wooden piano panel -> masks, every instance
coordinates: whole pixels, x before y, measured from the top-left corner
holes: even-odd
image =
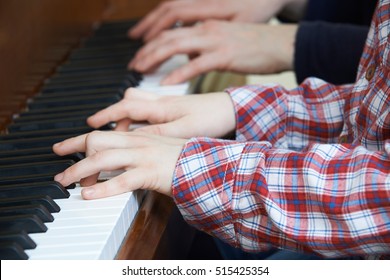
[[[0,109],[2,113],[0,117],[3,122],[0,126],[4,124],[4,120],[12,113],[20,110],[23,105],[26,96],[34,93],[41,82],[59,62],[81,36],[90,30],[92,23],[101,19],[106,4],[106,0],[85,0],[81,1],[73,0],[18,0],[14,1],[0,0],[0,97],[2,101]]]
[[[108,0],[107,8],[105,12],[104,19],[109,20],[117,20],[133,18],[140,18],[157,5],[163,1],[159,0],[144,0],[140,1],[134,0]]]
[[[80,37],[85,35],[91,30],[92,24],[104,20],[114,20],[134,18],[140,18],[161,1],[155,0],[145,0],[141,1],[131,0],[44,0],[0,0],[0,97],[2,101],[0,105],[0,131],[5,127],[11,115],[22,108],[27,97],[35,93],[43,80],[64,57],[77,42]]]

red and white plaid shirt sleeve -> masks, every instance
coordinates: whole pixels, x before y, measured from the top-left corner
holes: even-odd
[[[173,184],[173,196],[183,216],[188,223],[234,246],[247,251],[256,252],[276,247],[309,252],[332,258],[355,255],[390,255],[390,141],[383,139],[383,149],[375,150],[366,148],[357,141],[346,144],[339,144],[339,136],[346,132],[345,119],[356,110],[349,108],[352,86],[337,87],[316,79],[308,79],[297,89],[290,91],[278,86],[250,86],[229,90],[236,111],[237,127],[235,141],[206,138],[194,138],[187,142],[177,163]],[[381,20],[389,19],[389,12],[387,7],[387,16],[380,12]],[[371,104],[369,108],[378,114],[376,104]],[[380,4],[389,7],[389,0],[381,0]],[[385,92],[390,93],[388,84]]]

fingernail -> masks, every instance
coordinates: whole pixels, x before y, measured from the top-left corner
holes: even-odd
[[[64,175],[63,173],[60,173],[58,174],[54,177],[55,182],[56,181],[61,181],[63,179]]]
[[[83,189],[83,196],[92,197],[94,196],[95,192],[96,191],[92,188],[86,187],[87,188]]]

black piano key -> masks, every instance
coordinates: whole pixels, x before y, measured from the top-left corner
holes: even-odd
[[[96,108],[91,110],[85,110],[73,112],[58,112],[60,113],[55,112],[47,114],[41,114],[43,115],[38,114],[24,115],[15,116],[13,120],[11,121],[14,123],[21,123],[37,121],[54,120],[54,119],[58,120],[71,118],[72,117],[77,118],[82,117],[86,119],[88,118],[97,112]],[[76,129],[84,129],[84,130],[88,128],[88,126],[84,126]],[[0,139],[4,139],[3,138],[0,134]],[[61,134],[60,130],[57,135]],[[54,134],[49,134],[52,135],[56,135]]]
[[[96,104],[105,104],[110,103],[112,104],[117,102],[122,99],[122,95],[118,94],[111,94],[95,96],[94,97],[92,93],[90,96],[84,96],[72,98],[62,98],[45,100],[41,100],[34,102],[29,103],[27,107],[31,110],[38,109],[52,108],[61,107],[76,106]]]
[[[14,150],[0,151],[0,158],[19,157],[29,156],[33,156],[44,155],[53,154],[53,152],[52,147],[43,147],[41,148],[26,149],[18,150]],[[76,154],[72,154],[64,156],[63,158],[75,161],[77,161],[85,157],[84,156],[84,155],[80,153],[74,153]]]
[[[97,30],[95,32],[95,36],[99,36],[100,33],[104,33],[108,32],[109,34],[115,30],[120,30],[120,32],[126,34],[129,28],[134,26],[140,20],[138,19],[131,19],[129,20],[121,20],[115,21],[103,22],[99,25]]]
[[[0,157],[16,157],[33,155],[50,154],[54,153],[53,152],[52,147],[44,147],[40,148],[27,149],[19,150],[12,150],[0,151]]]
[[[114,69],[111,71],[104,70],[100,71],[95,71],[93,76],[88,73],[72,73],[54,74],[50,79],[46,80],[46,83],[50,84],[51,82],[55,83],[59,83],[77,81],[89,81],[94,80],[105,79],[105,77],[123,77],[128,75],[133,76],[134,76],[133,71],[129,71],[126,69]]]
[[[95,110],[97,111],[102,109],[112,104],[111,102],[106,102],[108,103],[81,105],[70,106],[58,107],[50,108],[36,109],[27,111],[20,114],[21,118],[23,116],[35,116],[51,114],[60,114],[70,112],[74,112],[84,110]]]
[[[60,211],[60,207],[59,206],[52,198],[47,195],[37,196],[33,196],[31,195],[29,196],[13,198],[4,198],[0,199],[0,208],[2,207],[6,207],[26,205],[32,205],[37,204],[42,205],[51,213],[56,213]]]
[[[37,216],[38,217],[45,223],[54,221],[54,218],[48,210],[43,206],[39,204],[34,204],[36,205],[23,205],[4,207],[0,207],[0,217],[4,217],[18,215],[27,215],[32,214]]]
[[[98,36],[92,36],[85,39],[83,43],[88,42],[90,46],[91,45],[100,45],[98,44],[102,42],[105,43],[109,43],[111,40],[112,45],[122,44],[124,43],[135,44],[139,42],[128,37],[126,33],[111,33],[113,34],[109,34]],[[83,45],[86,46],[86,44]]]
[[[77,118],[82,117],[86,119],[90,116],[97,112],[94,110],[88,110],[86,111],[77,111],[61,113],[55,113],[44,115],[35,114],[33,115],[27,116],[23,116],[21,117],[17,116],[11,121],[14,123],[23,123],[34,122],[52,120],[56,119],[57,120],[65,119],[70,118]]]
[[[84,158],[84,155],[81,153],[76,153],[68,155],[63,156],[59,156],[53,153],[53,154],[34,155],[30,156],[11,157],[7,158],[0,158],[0,166],[9,165],[21,164],[28,163],[35,163],[47,161],[56,161],[66,159],[75,161],[75,162],[80,160]]]
[[[11,165],[0,166],[0,181],[4,179],[11,178],[21,176],[36,176],[40,174],[51,174],[55,175],[63,171],[75,163],[71,160],[60,160],[58,161],[41,162],[35,163],[31,163]]]
[[[85,98],[93,96],[98,97],[102,97],[107,96],[111,94],[114,96],[118,95],[122,98],[124,93],[128,88],[133,87],[137,87],[140,80],[134,77],[132,78],[120,83],[103,85],[101,87],[87,86],[84,88],[81,87],[69,89],[65,87],[56,89],[55,91],[45,92],[35,98],[33,102],[37,101],[41,102],[41,99],[56,98],[60,99],[67,98]]]
[[[111,76],[107,75],[100,78],[91,79],[87,79],[81,80],[80,78],[76,80],[65,80],[61,82],[54,83],[48,82],[42,89],[43,94],[51,92],[65,91],[66,90],[71,91],[75,91],[79,89],[90,88],[95,91],[101,88],[105,88],[112,87],[112,88],[119,87],[119,88],[126,87],[137,86],[140,80],[136,75],[116,76]]]
[[[32,183],[44,183],[49,182],[54,180],[54,174],[49,173],[51,174],[43,174],[29,175],[25,175],[13,177],[1,178],[0,182],[0,186],[9,185],[18,185]]]
[[[95,72],[93,76],[89,75],[87,74],[89,73],[79,73],[75,74],[69,73],[62,75],[55,75],[45,81],[45,85],[58,84],[74,82],[92,81],[95,80],[115,78],[116,79],[124,79],[128,76],[132,76],[132,71],[128,71],[123,69],[120,69],[116,71],[107,71]]]
[[[131,81],[136,78],[130,72],[126,72],[120,71],[121,72],[108,73],[104,73],[101,75],[92,76],[86,75],[80,75],[68,77],[64,76],[58,76],[62,79],[57,78],[53,78],[46,81],[43,87],[44,91],[48,88],[55,87],[67,86],[72,85],[84,85],[90,83],[97,82],[95,81],[104,82],[114,82],[116,83],[124,81]]]
[[[16,150],[32,148],[37,148],[42,147],[51,146],[56,143],[60,142],[68,138],[70,138],[78,135],[80,134],[75,133],[71,133],[71,134],[52,136],[43,137],[39,137],[28,139],[21,139],[5,140],[1,140],[0,143],[0,150]],[[35,123],[39,125],[41,123]]]
[[[112,58],[129,57],[129,61],[130,59],[129,54],[133,54],[139,49],[137,48],[130,48],[127,46],[123,46],[119,48],[116,48],[113,52],[103,51],[90,51],[92,50],[85,52],[76,52],[72,53],[69,57],[69,60],[73,61],[97,59],[107,58],[108,57]]]
[[[97,78],[93,79],[77,80],[62,82],[58,82],[54,83],[49,81],[43,87],[41,91],[43,96],[44,95],[51,92],[72,91],[82,90],[87,88],[94,89],[106,88],[110,87],[115,88],[120,88],[134,86],[138,85],[139,79],[136,75],[118,76],[119,75],[113,76],[108,76],[108,75],[98,79]]]
[[[20,247],[24,249],[24,250],[28,249],[32,249],[36,248],[36,244],[24,230],[20,230],[22,231],[0,231],[0,244],[7,242],[14,242],[20,245]]]
[[[10,242],[4,241],[5,242],[0,242],[0,259],[3,260],[27,260],[29,256],[25,253],[23,249],[18,243],[14,242]]]
[[[60,85],[76,83],[81,83],[95,81],[125,81],[127,80],[134,81],[137,86],[140,80],[141,81],[143,77],[141,73],[137,72],[138,71],[124,69],[120,69],[105,70],[97,71],[93,70],[93,75],[87,72],[83,73],[74,73],[70,72],[55,76],[50,79],[46,80],[44,87],[50,85]]]
[[[28,183],[16,185],[0,185],[0,199],[7,198],[23,198],[27,196],[38,196],[47,195],[53,199],[59,199],[68,198],[70,195],[66,188],[57,182],[53,181],[48,182]]]
[[[129,54],[133,54],[133,56],[139,50],[142,45],[141,43],[133,41],[134,42],[124,42],[120,44],[101,44],[84,46],[84,47],[77,50],[76,54],[81,56],[91,54],[89,53],[96,54],[105,54],[109,56],[111,54],[116,52],[120,52],[124,50],[127,50]]]
[[[118,36],[114,37],[92,37],[88,38],[82,42],[84,48],[86,49],[100,47],[107,47],[105,46],[118,47],[127,46],[130,48],[137,48],[141,47],[139,41],[131,40],[125,36]]]
[[[64,91],[59,90],[55,92],[47,92],[43,94],[44,98],[74,98],[81,97],[79,98],[85,97],[92,96],[96,93],[97,96],[102,96],[106,95],[113,94],[113,95],[118,94],[122,96],[125,90],[123,88],[113,87],[103,87],[99,88],[92,89],[85,88],[87,89],[71,90],[73,91],[66,90],[62,90]],[[86,104],[81,106],[86,106],[87,108]]]
[[[10,133],[14,132],[18,132],[35,131],[40,130],[61,129],[85,126],[87,125],[86,120],[84,117],[74,117],[76,118],[72,118],[57,120],[45,120],[21,123],[16,123],[9,125],[7,129]]]
[[[32,215],[30,214],[28,215],[15,215],[4,217],[0,217],[0,228],[5,231],[19,231],[24,230],[28,233],[35,233],[46,232],[47,228],[43,222],[36,215]]]
[[[124,79],[117,81],[91,81],[69,84],[56,85],[50,86],[52,85],[47,85],[43,87],[41,91],[43,95],[47,94],[48,93],[63,92],[65,91],[69,92],[83,90],[88,90],[88,89],[92,91],[95,89],[104,88],[112,88],[123,89],[123,90],[127,88],[135,85],[131,83],[131,80],[127,80]]]
[[[118,62],[114,63],[114,62],[111,64],[98,67],[93,67],[93,68],[86,66],[77,68],[71,65],[65,65],[58,67],[57,72],[61,74],[74,73],[90,73],[92,76],[94,72],[109,71],[117,71],[122,69],[122,70],[126,67],[126,63],[122,62]]]
[[[91,132],[94,129],[88,126],[84,126],[80,127],[76,127],[61,129],[40,130],[38,131],[15,132],[8,134],[0,135],[0,141],[6,141],[24,139],[31,139],[35,138],[55,136],[62,135],[69,135],[75,133],[73,134],[79,135]],[[33,115],[29,117],[31,122],[32,121],[37,121],[40,119],[35,120],[34,118],[39,116],[37,115]],[[53,115],[51,115],[53,120],[58,118]]]
[[[125,55],[127,56],[111,57],[106,56],[99,59],[95,59],[77,60],[69,60],[62,65],[64,66],[78,68],[82,67],[82,68],[86,67],[90,68],[106,66],[106,65],[110,65],[118,63],[124,63],[124,65],[126,65],[132,57],[131,55]],[[123,67],[124,70],[127,67]]]
[[[117,47],[119,48],[123,46],[128,46],[130,50],[130,48],[139,48],[138,42],[131,40],[127,37],[122,35],[117,35],[115,36],[107,37],[109,36],[96,37],[92,37],[84,39],[81,43],[85,49],[100,47],[108,46]],[[134,56],[134,53],[132,53],[132,56]]]

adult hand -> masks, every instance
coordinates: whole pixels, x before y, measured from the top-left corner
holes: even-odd
[[[295,37],[297,30],[297,24],[279,25],[236,23],[221,21],[207,21],[202,24],[194,26],[165,31],[154,40],[145,45],[136,55],[129,65],[129,67],[141,72],[147,72],[152,70],[175,54],[187,54],[192,58],[189,63],[173,71],[162,81],[162,85],[180,83],[203,73],[213,70],[230,71],[242,73],[256,73],[263,74],[274,73],[292,69]]]
[[[56,175],[54,179],[66,187],[75,182],[80,182],[83,187],[82,194],[84,199],[95,199],[119,194],[139,189],[154,190],[166,195],[171,195],[171,191],[172,179],[176,163],[184,145],[187,140],[181,139],[171,138],[148,134],[129,132],[106,132],[96,131],[91,133],[68,139],[53,146],[54,152],[59,155],[64,155],[76,152],[86,152],[86,158],[78,162],[67,169],[63,172]],[[115,170],[124,170],[123,173],[104,182],[97,182],[99,173],[103,171],[113,171]]]
[[[133,88],[127,90],[123,99],[117,103],[108,107],[89,117],[87,121],[90,126],[97,128],[111,122],[117,122],[116,130],[123,131],[127,131],[129,126],[133,122],[147,122],[152,124],[136,130],[161,135],[183,138],[189,138],[198,136],[221,137],[226,135],[234,131],[236,126],[235,114],[233,104],[229,95],[225,92],[194,95],[178,96],[161,96],[143,91]]]
[[[133,38],[143,38],[148,41],[154,38],[164,30],[169,29],[178,22],[185,24],[192,24],[196,22],[211,19],[217,19],[242,22],[266,22],[280,11],[287,3],[296,1],[298,0],[273,0],[271,1],[263,0],[187,0],[185,1],[170,1],[161,3],[158,7],[153,10],[134,27],[129,32],[129,36]]]

